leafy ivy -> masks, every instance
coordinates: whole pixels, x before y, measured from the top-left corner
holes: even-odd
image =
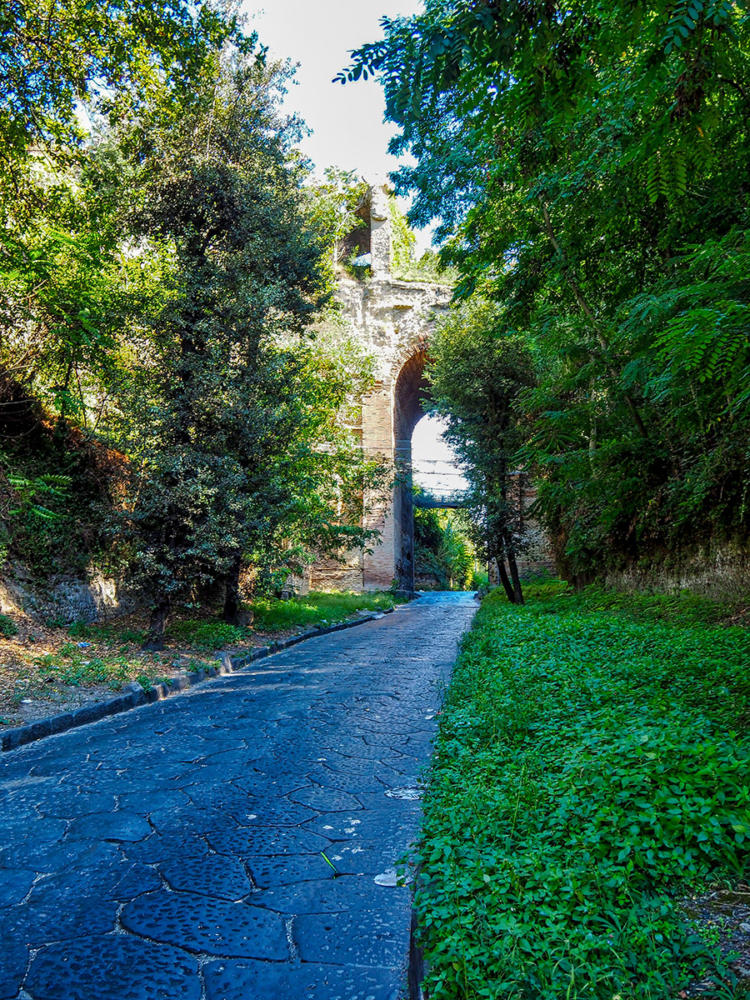
[[[704,936],[680,903],[712,883],[741,880],[750,860],[750,802],[746,780],[750,749],[746,733],[750,693],[744,666],[750,655],[748,631],[715,623],[717,607],[675,598],[634,600],[593,590],[580,595],[554,584],[529,589],[526,608],[516,608],[493,597],[487,598],[464,645],[446,701],[425,805],[426,815],[419,854],[423,870],[416,903],[429,971],[426,986],[434,1000],[534,996],[545,1000],[674,997],[696,980],[713,982],[705,996],[731,996],[734,979],[712,940]]]

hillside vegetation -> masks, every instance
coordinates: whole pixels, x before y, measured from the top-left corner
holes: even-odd
[[[224,592],[224,617],[230,625],[241,621],[242,581],[251,580],[256,593],[272,593],[319,554],[336,555],[372,540],[361,527],[363,495],[378,499],[385,472],[376,459],[363,457],[353,431],[358,401],[371,383],[371,363],[352,343],[333,304],[335,244],[352,226],[363,182],[339,171],[316,185],[297,150],[304,126],[281,109],[292,69],[272,59],[226,4],[33,2],[0,16],[0,53],[3,57],[0,198],[4,223],[0,246],[0,557],[6,570],[43,591],[61,574],[113,573],[141,595],[152,612],[145,644],[158,650],[173,611]]]
[[[437,226],[443,261],[458,270],[458,309],[447,319],[433,351],[433,393],[467,468],[487,555],[497,560],[510,599],[522,600],[514,568],[527,512],[511,478],[520,471],[536,480],[537,505],[567,576],[583,582],[626,567],[672,564],[709,547],[747,550],[750,490],[750,221],[747,182],[750,166],[750,20],[746,5],[730,0],[655,0],[487,2],[428,0],[416,15],[383,20],[381,37],[357,50],[342,82],[373,73],[383,84],[388,118],[399,128],[392,150],[412,157],[395,172],[398,193],[414,197],[410,220]]]

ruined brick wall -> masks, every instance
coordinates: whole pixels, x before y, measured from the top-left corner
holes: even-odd
[[[402,470],[386,508],[366,518],[366,526],[379,530],[382,539],[373,552],[358,559],[354,553],[345,567],[324,560],[314,566],[303,585],[314,589],[343,588],[356,590],[386,589],[396,582],[402,589],[411,590],[414,586],[413,500],[410,480],[412,431],[423,413],[422,402],[425,388],[423,372],[437,318],[449,308],[452,288],[427,282],[397,280],[392,276],[390,215],[385,186],[373,186],[369,208],[369,242],[365,239],[360,249],[370,246],[371,274],[362,281],[342,273],[338,283],[337,298],[358,341],[375,360],[376,383],[372,392],[362,401],[361,442],[366,454],[378,455]],[[524,574],[554,568],[550,546],[538,526],[528,524],[529,548],[522,560]]]
[[[136,595],[119,581],[94,572],[86,579],[63,575],[46,580],[42,586],[17,566],[6,570],[6,577],[0,583],[0,613],[16,615],[25,614],[40,620],[53,620],[65,623],[101,621],[134,611],[138,604]]]
[[[391,243],[390,214],[385,186],[374,186],[371,191],[370,232],[371,275],[361,280],[342,274],[338,284],[337,298],[342,307],[350,329],[375,362],[375,388],[363,401],[361,431],[364,453],[382,457],[395,468],[399,463],[408,469],[411,459],[411,432],[421,413],[419,394],[426,351],[439,313],[447,309],[452,294],[449,287],[426,282],[396,280],[391,273]],[[359,568],[353,564],[340,569],[322,562],[311,569],[311,586],[345,587],[349,589],[382,589],[390,587],[395,579],[407,589],[411,588],[409,573],[413,574],[413,530],[409,482],[405,479],[394,486],[389,505],[366,518],[366,526],[379,530],[381,540],[372,553],[363,555]]]

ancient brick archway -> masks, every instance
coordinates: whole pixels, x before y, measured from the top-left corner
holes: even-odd
[[[402,590],[410,591],[414,590],[415,561],[414,556],[414,509],[412,483],[412,435],[417,424],[425,413],[424,404],[428,394],[428,387],[424,374],[426,355],[426,345],[419,345],[405,360],[395,378],[393,398],[394,448],[397,473],[393,504],[395,563],[394,577]]]
[[[362,555],[345,567],[326,564],[313,568],[311,586],[345,586],[352,589],[381,589],[390,587],[395,580],[402,589],[413,590],[414,577],[413,506],[411,487],[411,435],[424,411],[422,407],[426,387],[423,374],[427,349],[438,315],[448,308],[452,289],[435,283],[398,280],[391,271],[391,231],[387,189],[384,185],[372,187],[366,213],[369,217],[369,248],[372,272],[365,281],[342,275],[339,281],[337,297],[349,319],[350,329],[375,361],[376,383],[372,392],[362,401],[361,438],[364,452],[387,459],[398,471],[388,505],[367,516],[367,526],[379,530],[380,542],[371,553]]]

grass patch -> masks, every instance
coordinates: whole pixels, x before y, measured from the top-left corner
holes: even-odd
[[[6,638],[10,638],[18,634],[18,627],[10,616],[4,614],[0,614],[0,636]]]
[[[104,684],[117,692],[128,682],[136,680],[146,688],[162,678],[165,664],[157,657],[103,656],[88,654],[72,643],[65,643],[57,651],[34,658],[33,662],[37,670],[37,687],[51,684],[78,687],[89,687]],[[189,664],[187,669],[198,669]],[[26,692],[20,691],[18,697]]]
[[[198,650],[209,651],[220,649],[226,646],[240,643],[246,639],[248,635],[247,629],[217,620],[201,620],[191,619],[176,622],[167,628],[167,639]]]
[[[311,592],[307,595],[286,601],[270,599],[260,599],[253,602],[250,606],[254,616],[254,628],[259,631],[267,632],[282,631],[299,626],[318,624],[332,624],[344,621],[359,610],[382,611],[392,608],[399,599],[389,592],[364,593],[340,592]]]
[[[116,624],[103,624],[84,622],[75,622],[67,627],[67,632],[72,638],[91,641],[107,645],[114,645],[141,644],[145,638],[146,630],[120,626]]]
[[[736,882],[746,874],[750,853],[749,631],[715,624],[729,613],[727,607],[685,595],[628,597],[591,588],[578,596],[559,583],[532,587],[527,608],[510,607],[498,594],[486,598],[462,650],[445,703],[425,811],[421,849],[422,881],[417,897],[431,1000],[490,998],[667,1000],[696,979],[712,978],[717,985],[703,996],[737,996],[716,944],[681,909],[680,900],[710,885]]]
[[[331,624],[344,621],[360,610],[380,611],[392,608],[399,599],[389,592],[364,593],[340,592],[312,592],[306,596],[285,600],[273,598],[258,599],[248,606],[254,616],[252,628],[231,625],[214,617],[172,619],[166,631],[166,640],[171,645],[189,647],[201,652],[217,650],[246,643],[253,632],[278,632],[315,624]],[[72,638],[111,647],[141,644],[145,637],[145,629],[126,627],[117,622],[104,624],[77,622],[67,626],[67,634]]]

